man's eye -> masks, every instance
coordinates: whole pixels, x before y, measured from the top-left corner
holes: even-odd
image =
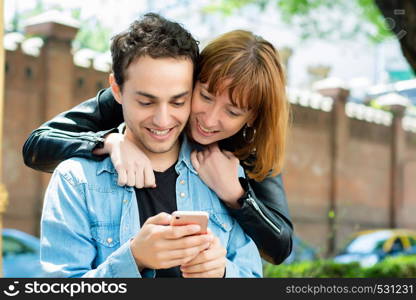
[[[181,107],[186,103],[184,102],[176,102],[172,103],[173,105],[173,106],[177,107]]]
[[[152,104],[151,102],[146,102],[138,101],[138,103],[142,106],[148,106]]]

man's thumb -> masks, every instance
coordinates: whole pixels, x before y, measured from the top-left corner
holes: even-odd
[[[170,214],[163,212],[161,213],[160,213],[147,219],[145,223],[147,224],[162,225],[168,225],[170,224],[171,216]]]

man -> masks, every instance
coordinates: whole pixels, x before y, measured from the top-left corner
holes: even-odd
[[[146,14],[142,20],[134,22],[127,31],[116,36],[112,42],[113,71],[109,79],[112,91],[116,99],[122,106],[126,126],[124,137],[138,146],[150,159],[156,175],[157,187],[153,189],[138,189],[117,186],[117,173],[109,157],[101,162],[77,158],[65,161],[56,168],[46,193],[41,225],[41,262],[48,275],[60,277],[168,277],[248,277],[261,276],[261,263],[258,251],[254,243],[243,231],[214,193],[200,180],[190,161],[190,154],[194,147],[182,133],[189,116],[194,71],[198,55],[197,44],[190,34],[179,25],[154,14]],[[198,225],[170,226],[170,212],[176,210],[203,210],[210,213],[209,226],[212,232],[204,235],[194,235],[199,229]],[[241,167],[238,175],[244,176]]]

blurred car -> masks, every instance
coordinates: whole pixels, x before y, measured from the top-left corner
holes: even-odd
[[[298,237],[297,236],[293,236],[293,246],[291,254],[289,255],[283,263],[288,264],[305,261],[309,261],[318,259],[317,251],[313,247],[309,245]]]
[[[341,263],[359,262],[362,267],[369,267],[381,261],[389,256],[408,255],[412,255],[416,254],[416,231],[404,229],[379,229],[377,230],[372,230],[362,231],[354,234],[347,244],[339,254],[334,257],[334,261]]]
[[[38,238],[24,232],[14,229],[3,229],[2,235],[3,241],[3,254],[3,273],[4,277],[41,277],[40,252],[40,241]]]
[[[413,105],[416,105],[416,79],[412,79],[410,80],[405,80],[387,84],[373,86],[373,87],[369,88],[367,94],[369,99],[374,99],[383,95],[391,93],[396,93],[407,98],[411,101]]]

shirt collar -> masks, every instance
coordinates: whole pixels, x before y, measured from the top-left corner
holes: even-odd
[[[186,134],[182,133],[180,138],[182,141],[180,150],[178,160],[174,169],[178,172],[182,162],[189,170],[195,174],[199,174],[194,168],[191,162],[191,152],[194,150],[200,150],[201,147],[195,143],[190,141]],[[112,162],[110,157],[105,158],[99,165],[97,171],[97,176],[106,171],[113,174],[118,174]]]
[[[117,174],[116,170],[112,162],[110,157],[108,157],[99,163],[97,170],[97,176],[106,171],[107,172],[114,174]]]
[[[182,163],[192,172],[195,174],[199,174],[198,173],[194,168],[191,162],[191,152],[194,150],[198,150],[198,147],[199,148],[197,144],[189,140],[189,139],[186,134],[183,133],[181,137],[182,141],[178,159],[175,169],[178,173],[180,167]]]

